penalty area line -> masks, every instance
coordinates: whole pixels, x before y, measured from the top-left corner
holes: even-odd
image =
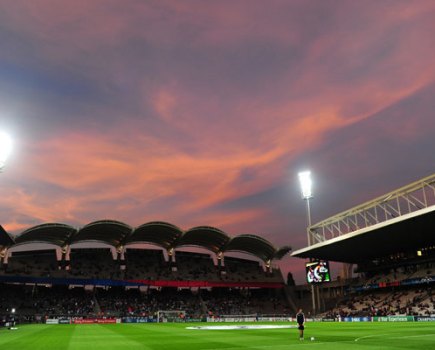
[[[389,339],[400,339],[413,338],[424,337],[428,337],[435,336],[435,334],[433,333],[429,334],[425,334],[417,335],[405,336],[389,337]]]
[[[369,335],[361,337],[354,339],[354,342],[358,342],[359,340],[366,339],[370,338],[383,336],[387,335],[391,335],[389,334],[376,334],[374,335]]]
[[[354,339],[354,342],[358,342],[359,340],[373,338],[383,336],[387,336],[387,339],[403,339],[412,338],[427,337],[431,337],[435,336],[435,333],[425,334],[418,335],[402,336],[392,336],[393,334],[391,333],[387,333],[389,334],[381,334],[369,335],[361,337]]]

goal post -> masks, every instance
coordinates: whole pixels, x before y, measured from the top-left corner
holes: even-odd
[[[184,322],[185,320],[186,314],[185,310],[158,310],[157,313],[157,322]]]

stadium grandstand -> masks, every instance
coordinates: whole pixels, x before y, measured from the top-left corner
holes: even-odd
[[[308,231],[310,244],[306,247],[293,252],[291,256],[317,261],[332,261],[342,263],[342,272],[335,281],[324,283],[316,283],[312,291],[306,285],[294,287],[293,292],[296,299],[324,317],[335,318],[342,317],[409,316],[422,316],[429,317],[435,314],[432,290],[435,280],[435,174],[434,174],[326,219],[309,227]]]
[[[172,224],[163,222],[149,222],[135,228],[119,221],[101,220],[89,224],[79,229],[60,223],[49,223],[32,227],[13,237],[1,227],[0,236],[0,316],[6,320],[14,309],[14,317],[26,322],[41,321],[48,319],[81,319],[138,317],[152,321],[167,319],[172,315],[175,320],[197,320],[224,315],[286,315],[294,311],[280,269],[274,264],[292,250],[288,245],[277,249],[262,237],[246,234],[233,237],[216,228],[203,226],[184,231]]]
[[[255,235],[240,235],[233,237],[216,228],[206,226],[196,227],[185,231],[172,224],[164,222],[149,222],[135,228],[119,221],[107,220],[96,221],[78,229],[65,224],[49,223],[32,227],[13,237],[0,226],[0,320],[11,316],[25,322],[42,322],[46,320],[79,320],[83,322],[107,319],[134,322],[221,320],[257,320],[285,320],[294,315],[297,307],[302,307],[310,318],[329,320],[369,320],[375,317],[409,317],[435,319],[433,288],[435,279],[435,174],[314,224],[308,228],[309,245],[290,254],[311,263],[326,262],[342,264],[341,273],[323,283],[295,285],[290,277],[286,284],[276,262],[292,251],[289,246],[277,248],[263,238]]]

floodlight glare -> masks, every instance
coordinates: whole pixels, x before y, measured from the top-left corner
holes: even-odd
[[[0,171],[3,166],[4,166],[7,159],[11,152],[12,148],[12,140],[9,135],[3,132],[0,132]]]
[[[312,187],[311,172],[309,171],[303,171],[298,174],[301,187],[302,198],[304,199],[308,199],[312,197]]]

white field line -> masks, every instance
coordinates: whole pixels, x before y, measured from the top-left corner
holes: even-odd
[[[393,337],[389,337],[389,339],[403,339],[407,338],[422,337],[428,337],[435,336],[435,334],[422,334],[420,335],[403,336]]]
[[[386,334],[383,334],[369,335],[357,338],[353,341],[358,342],[359,340],[366,339],[375,337],[386,336],[387,336],[387,339],[404,339],[409,338],[428,337],[435,336],[435,334],[423,334],[419,335],[403,336],[389,336],[392,334],[390,333]]]
[[[186,329],[191,330],[248,330],[269,329],[284,329],[297,328],[297,326],[295,325],[216,325],[214,326],[198,326],[186,327]]]
[[[383,336],[390,335],[388,334],[376,334],[374,335],[369,335],[361,337],[355,339],[354,341],[357,342],[360,340],[370,338]]]

